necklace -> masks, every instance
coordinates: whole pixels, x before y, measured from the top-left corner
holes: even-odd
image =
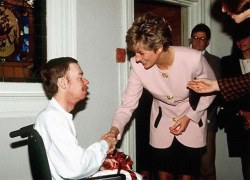
[[[160,74],[163,78],[168,78],[169,77],[168,72],[168,70],[161,70],[158,66],[157,68]]]

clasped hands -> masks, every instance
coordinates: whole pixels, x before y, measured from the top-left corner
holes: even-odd
[[[118,141],[117,136],[119,133],[119,129],[115,127],[112,127],[110,131],[102,136],[101,139],[107,141],[108,145],[109,143],[109,148],[108,153],[112,153],[114,150]]]
[[[112,153],[113,152],[118,141],[117,137],[119,133],[119,129],[113,126],[110,131],[102,136],[101,139],[105,140],[109,144],[109,148],[108,153]],[[171,133],[175,135],[181,135],[186,129],[190,121],[190,120],[185,114],[184,116],[178,119],[173,126],[169,128]]]

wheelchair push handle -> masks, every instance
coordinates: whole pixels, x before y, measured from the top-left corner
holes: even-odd
[[[19,136],[23,138],[24,138],[30,135],[34,125],[32,124],[21,128],[18,130],[13,131],[9,133],[9,136],[12,138]]]
[[[20,130],[15,130],[17,131],[13,131],[9,133],[9,136],[12,138],[19,136],[20,136],[21,132],[20,134]]]

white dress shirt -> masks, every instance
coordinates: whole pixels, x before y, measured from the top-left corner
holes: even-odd
[[[250,72],[250,59],[240,59],[240,64],[242,72],[242,74],[245,74]]]
[[[43,139],[49,163],[52,176],[52,180],[53,179],[57,180],[65,178],[74,179],[86,177],[90,176],[98,171],[106,157],[107,152],[109,147],[106,141],[102,140],[93,144],[86,148],[83,148],[78,145],[78,141],[76,137],[76,132],[75,127],[72,120],[73,116],[62,108],[53,97],[49,102],[47,107],[37,116],[35,124],[35,128],[39,133]]]

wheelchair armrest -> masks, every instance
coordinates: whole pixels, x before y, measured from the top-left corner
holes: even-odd
[[[80,180],[89,180],[87,179],[94,180],[102,179],[107,180],[126,180],[126,178],[125,174],[113,174],[109,175],[106,175],[94,177],[84,178]]]

